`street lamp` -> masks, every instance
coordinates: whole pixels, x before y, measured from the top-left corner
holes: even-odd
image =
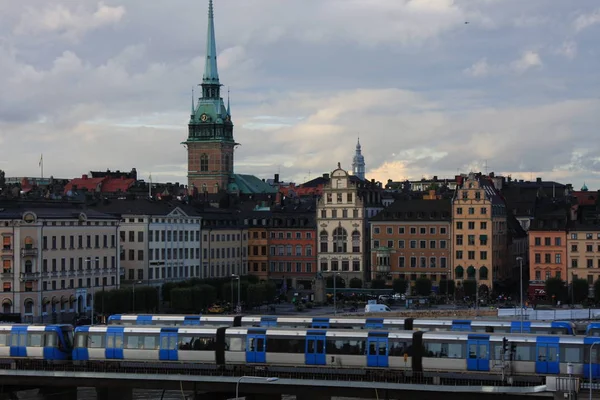
[[[334,273],[333,276],[333,290],[334,310],[334,315],[337,315],[337,307],[336,288],[336,284],[337,276],[341,276],[340,275],[339,273]]]
[[[589,400],[593,399],[592,398],[592,386],[593,380],[592,361],[592,351],[594,346],[600,342],[594,342],[590,347],[589,367]],[[597,358],[599,357],[594,357]]]
[[[232,304],[233,302],[233,280],[236,279],[237,279],[238,283],[238,296],[237,301],[236,312],[241,313],[241,308],[240,289],[241,283],[240,276],[235,274],[233,274],[231,275],[232,279]]]
[[[523,272],[522,267],[523,269],[523,257],[520,256],[515,259],[519,262],[520,270],[520,280],[519,278],[520,284],[520,320],[521,320],[520,324],[521,328],[520,329],[520,333],[523,333],[523,321],[524,317],[523,314]]]
[[[135,288],[136,284],[140,284],[142,283],[141,279],[140,281],[134,282],[133,281],[132,292],[132,313],[135,313]]]
[[[274,382],[279,380],[279,378],[277,377],[266,377],[246,376],[242,376],[237,380],[236,387],[236,394],[235,398],[238,399],[239,397],[239,386],[241,382],[243,379],[252,380],[260,380],[269,383]]]

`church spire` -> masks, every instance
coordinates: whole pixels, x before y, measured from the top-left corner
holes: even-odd
[[[366,179],[365,178],[365,164],[364,157],[361,152],[360,138],[358,138],[352,164],[353,174],[362,180]]]
[[[206,56],[205,69],[203,77],[203,84],[212,84],[219,85],[219,81],[217,65],[217,57],[214,24],[213,1],[209,0],[208,21],[208,26],[206,50]]]
[[[194,87],[192,87],[191,105],[191,113],[192,119],[195,114],[194,96]]]
[[[226,112],[227,116],[231,117],[230,108],[230,92],[228,87],[228,91],[227,95],[228,93],[227,102],[227,107]]]

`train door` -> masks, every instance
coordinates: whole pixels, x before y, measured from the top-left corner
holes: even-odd
[[[489,335],[469,335],[467,343],[468,347],[467,370],[472,371],[489,371],[490,348]]]
[[[592,379],[598,379],[600,376],[600,338],[596,337],[588,337],[584,339],[584,355],[585,353],[584,362],[585,365],[583,369],[585,379],[590,379],[590,365],[591,367],[591,375]]]
[[[388,358],[389,354],[389,346],[387,333],[374,332],[370,332],[367,341],[367,367],[389,367],[389,362]]]
[[[178,345],[177,328],[162,328],[160,334],[159,360],[170,360],[174,361],[178,360],[178,353],[177,355]]]
[[[106,344],[105,353],[106,359],[123,359],[123,349],[124,335],[124,331],[122,327],[114,328],[108,327],[106,338]]]
[[[558,374],[560,370],[559,365],[559,338],[555,337],[538,337],[536,345],[536,373],[541,374]]]
[[[260,330],[248,330],[247,338],[246,351],[246,362],[251,363],[266,363],[266,330]]]
[[[27,341],[27,326],[15,326],[11,328],[10,343],[10,357],[26,357],[27,355],[26,349]]]
[[[305,356],[305,365],[326,365],[326,343],[325,345],[326,336],[324,331],[307,331],[306,341]]]

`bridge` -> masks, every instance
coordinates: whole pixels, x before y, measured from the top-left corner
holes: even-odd
[[[181,365],[157,369],[138,364],[131,364],[121,367],[100,368],[38,365],[24,367],[14,364],[0,367],[0,384],[4,395],[37,387],[47,399],[77,400],[77,388],[96,388],[98,400],[132,399],[134,389],[178,390],[195,393],[195,399],[224,400],[243,396],[250,400],[279,400],[283,394],[296,395],[298,400],[329,400],[333,396],[386,399],[394,398],[428,400],[438,399],[442,394],[446,400],[471,400],[509,395],[512,400],[530,400],[532,396],[556,399],[575,398],[582,387],[578,379],[565,376],[534,377],[518,376],[508,378],[497,375],[485,375],[455,374],[444,372],[423,374],[418,376],[383,370],[380,375],[362,374],[358,371],[347,370],[334,373],[317,368],[240,367],[224,368],[209,366],[182,369]],[[600,394],[600,385],[594,388]]]

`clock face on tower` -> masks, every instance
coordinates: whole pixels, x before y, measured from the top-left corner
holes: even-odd
[[[208,115],[204,113],[203,113],[200,118],[202,122],[206,122],[208,119]]]

